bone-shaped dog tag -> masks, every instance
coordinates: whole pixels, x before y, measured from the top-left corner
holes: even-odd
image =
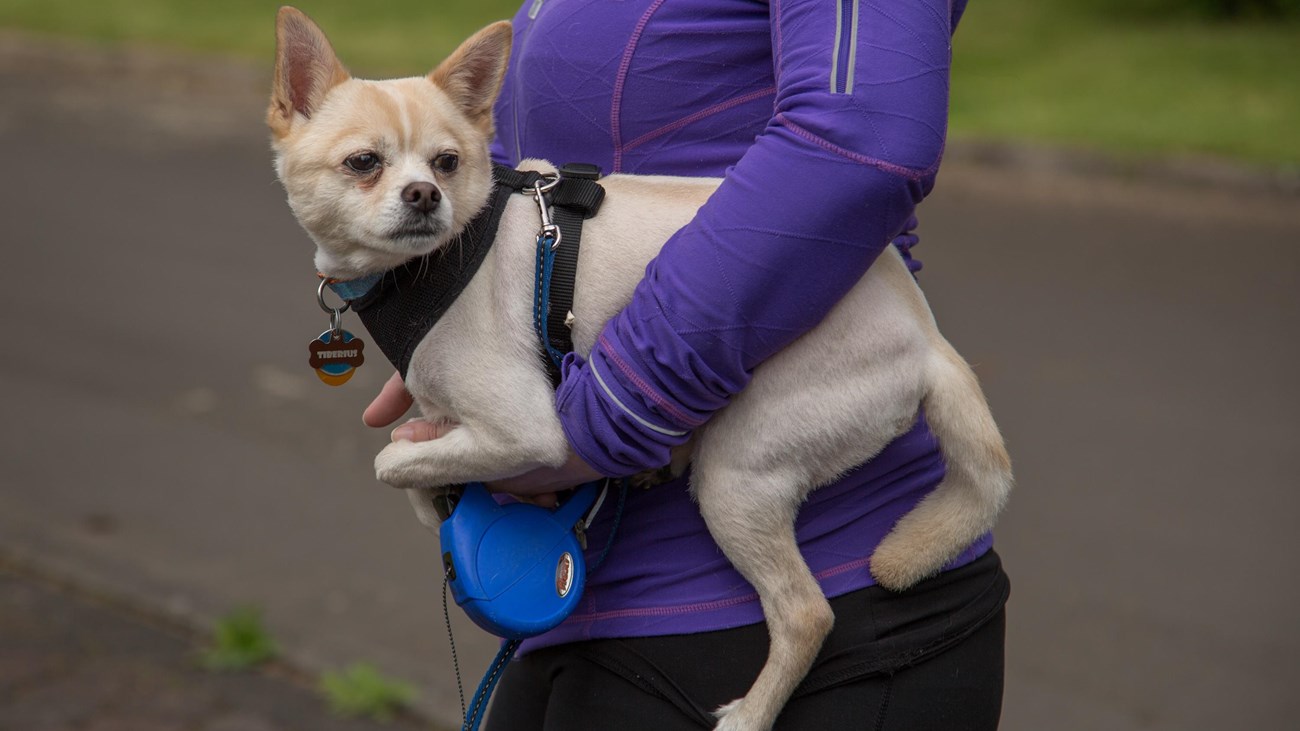
[[[336,331],[331,329],[326,331],[309,343],[310,358],[308,363],[316,372],[321,381],[330,386],[341,386],[351,378],[355,370],[364,363],[364,342],[347,331],[341,329]]]

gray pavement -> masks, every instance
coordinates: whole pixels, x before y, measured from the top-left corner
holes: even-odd
[[[310,243],[293,222],[273,177],[261,117],[268,70],[180,57],[88,51],[0,35],[0,139],[9,164],[0,184],[6,281],[0,295],[7,346],[0,362],[0,398],[6,416],[0,441],[0,550],[45,576],[138,603],[199,627],[238,604],[257,604],[294,664],[312,672],[366,660],[421,687],[420,710],[450,726],[459,712],[441,612],[436,544],[416,523],[401,495],[373,481],[371,458],[387,437],[361,426],[358,414],[389,371],[372,363],[341,390],[323,387],[305,366],[305,343],[327,325],[315,302]],[[1300,584],[1295,577],[1300,392],[1294,377],[1300,342],[1300,198],[1248,189],[1174,185],[1033,168],[965,164],[956,153],[923,211],[922,280],[944,331],[977,368],[1017,463],[1019,487],[997,536],[1012,581],[1004,730],[1288,729],[1300,714]],[[496,644],[452,610],[462,666],[472,685]]]
[[[198,660],[205,641],[187,629],[72,588],[56,586],[0,563],[0,703],[0,728],[18,731],[331,731],[417,731],[430,728],[404,713],[382,721],[336,716],[313,689],[311,679],[273,662],[256,671],[215,672],[204,669]]]

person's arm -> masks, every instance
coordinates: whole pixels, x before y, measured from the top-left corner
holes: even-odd
[[[688,226],[677,233],[649,266],[629,305],[607,325],[587,361],[572,354],[566,361],[556,405],[569,440],[580,458],[602,473],[617,477],[667,464],[670,451],[746,385],[755,366],[815,325],[861,277],[892,237],[899,233],[932,185],[946,134],[951,28],[949,0],[838,0],[771,0],[772,37],[778,87],[771,122]]]

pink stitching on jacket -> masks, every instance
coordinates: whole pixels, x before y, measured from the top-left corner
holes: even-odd
[[[838,146],[791,121],[784,113],[778,113],[775,119],[795,134],[827,151],[855,162],[861,163],[910,180],[917,181],[935,173],[938,169],[943,155],[943,147],[934,163],[924,169],[914,169],[857,153]]]
[[[776,87],[772,86],[725,101],[696,112],[641,136],[627,143],[621,150],[625,151],[630,150],[655,138],[676,130],[707,117],[730,109],[740,105],[775,93]]]
[[[566,621],[576,622],[625,617],[654,616],[664,616],[701,611],[727,608],[732,606],[758,601],[757,593],[750,595],[728,599],[667,607],[654,607],[617,610],[580,615],[575,615]]]
[[[747,595],[714,601],[664,607],[633,608],[590,613],[572,616],[567,622],[590,622],[608,619],[631,617],[664,616],[715,610],[758,601],[757,592]],[[829,568],[814,574],[814,578],[821,580],[869,565],[869,559],[858,559],[847,563]]]
[[[673,404],[642,380],[636,372],[618,356],[615,350],[602,333],[598,339],[605,354],[618,368],[641,392],[672,417],[677,420],[678,424],[692,427],[700,425],[704,421],[691,418],[680,411]]]
[[[650,18],[664,2],[664,0],[655,0],[639,20],[632,33],[625,48],[616,77],[611,108],[611,135],[614,146],[613,173],[621,172],[622,156],[621,128],[620,124],[621,108],[621,101],[626,78],[630,67],[632,56],[643,32]]]

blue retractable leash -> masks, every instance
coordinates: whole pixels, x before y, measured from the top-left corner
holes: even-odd
[[[603,503],[606,487],[595,481],[579,487],[565,502],[552,510],[521,503],[498,504],[481,483],[468,484],[448,518],[441,525],[440,538],[445,574],[455,601],[479,627],[506,640],[487,671],[467,709],[462,731],[477,731],[488,701],[503,671],[523,640],[557,627],[575,609],[582,595],[587,573],[583,552],[586,527],[599,497]],[[607,544],[591,568],[598,566],[608,551],[619,521],[626,496],[626,482],[620,486],[619,504]]]
[[[439,530],[444,566],[455,601],[480,628],[508,640],[530,638],[554,628],[573,611],[582,592],[586,574],[581,542],[575,529],[584,530],[583,520],[601,491],[600,483],[589,483],[577,489],[563,504],[552,510],[521,503],[498,504],[481,483],[468,484],[458,504]]]

